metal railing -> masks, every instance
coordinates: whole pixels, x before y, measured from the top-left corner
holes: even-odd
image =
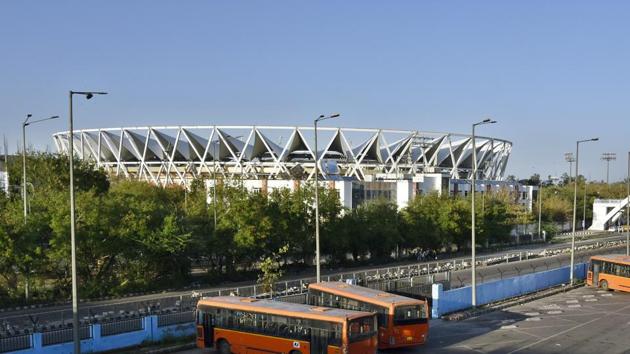
[[[28,349],[32,347],[32,334],[21,334],[19,335],[14,335],[6,337],[0,336],[0,353],[15,351],[19,350]]]
[[[62,328],[60,329],[56,329],[44,330],[42,333],[42,345],[45,346],[56,344],[69,342],[73,341],[73,328]],[[92,326],[82,326],[79,330],[79,335],[81,340],[92,338]]]
[[[136,331],[143,329],[143,318],[138,318],[136,319],[124,320],[105,323],[101,323],[101,336],[108,336],[117,334],[122,333]]]
[[[264,291],[262,286],[255,285],[207,290],[195,290],[179,295],[166,294],[162,296],[157,295],[145,300],[121,299],[114,303],[102,304],[84,304],[80,309],[81,318],[87,323],[105,323],[114,320],[118,317],[138,317],[175,312],[190,312],[194,309],[199,298],[209,296],[231,295],[250,296],[261,298],[284,297],[305,293],[310,283],[315,281],[314,276],[292,280],[280,281],[274,285],[273,294]],[[470,256],[440,260],[434,260],[390,267],[385,267],[356,271],[341,272],[322,276],[323,281],[345,281],[349,279],[359,285],[368,286],[373,283],[395,280],[412,279],[414,288],[418,283],[441,282],[449,279],[450,272],[469,269],[471,265]],[[570,245],[555,245],[544,249],[524,250],[512,250],[503,253],[476,257],[479,272],[483,267],[505,263],[510,263],[537,258],[550,257],[570,252]],[[68,319],[72,313],[68,309],[37,314],[38,325],[59,325]],[[577,252],[619,246],[625,243],[625,238],[621,237],[612,240],[595,240],[583,242],[577,245]],[[16,329],[25,328],[23,324],[29,321],[29,316],[25,314],[1,318]]]
[[[177,312],[168,314],[158,315],[158,327],[162,327],[176,324],[189,323],[194,321],[194,312]]]

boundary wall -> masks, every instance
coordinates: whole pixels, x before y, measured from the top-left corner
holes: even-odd
[[[142,329],[137,331],[128,332],[105,336],[101,335],[101,324],[91,324],[92,338],[81,340],[81,352],[88,353],[108,351],[130,347],[137,346],[143,343],[154,342],[158,342],[169,338],[173,338],[191,336],[195,334],[196,330],[194,322],[176,324],[162,327],[158,326],[158,315],[153,315],[142,318]],[[74,349],[72,341],[64,343],[49,345],[43,345],[42,333],[32,333],[31,349],[20,350],[9,353],[13,354],[72,354]]]
[[[534,292],[569,282],[570,271],[570,265],[556,269],[514,277],[506,279],[493,281],[477,285],[477,304],[482,305]],[[432,318],[438,318],[443,315],[460,310],[471,308],[472,287],[468,286],[446,291],[443,290],[443,285],[439,283],[435,283],[432,287],[432,297],[433,305],[431,311]],[[581,263],[574,266],[574,274],[576,279],[585,279],[587,267],[587,263]]]

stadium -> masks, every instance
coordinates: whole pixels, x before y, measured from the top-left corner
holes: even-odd
[[[479,136],[473,141],[471,135],[402,130],[322,127],[317,128],[317,154],[314,127],[268,126],[209,126],[162,126],[74,130],[74,153],[78,158],[89,161],[115,175],[152,182],[160,185],[177,184],[188,186],[193,179],[202,179],[210,189],[216,181],[238,181],[249,189],[266,191],[275,188],[295,188],[296,183],[303,183],[313,179],[316,156],[319,163],[320,177],[331,187],[337,188],[346,206],[353,207],[368,199],[384,197],[403,205],[416,194],[432,191],[467,194],[475,162],[481,191],[508,186],[519,187],[503,180],[512,145],[508,140]],[[53,138],[59,152],[67,153],[69,148],[67,131],[54,134]],[[473,160],[473,144],[475,148],[476,161]]]

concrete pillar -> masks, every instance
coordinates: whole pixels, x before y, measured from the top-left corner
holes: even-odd
[[[32,347],[31,349],[33,353],[36,353],[43,352],[43,342],[42,333],[33,333],[31,337],[32,341]]]
[[[93,324],[92,327],[92,349],[97,352],[102,350],[103,347],[104,349],[103,343],[104,345],[101,333],[101,328],[102,330],[101,324]]]
[[[147,341],[158,341],[161,339],[159,335],[158,328],[158,320],[157,315],[151,315],[143,318],[144,336]]]
[[[443,291],[443,284],[439,283],[436,283],[432,284],[432,298],[431,317],[434,318],[439,318],[440,314],[439,305],[441,295]]]

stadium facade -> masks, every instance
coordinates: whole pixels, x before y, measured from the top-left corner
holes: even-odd
[[[277,188],[294,188],[313,179],[315,163],[314,127],[265,126],[154,126],[78,130],[74,132],[74,147],[77,158],[93,162],[96,166],[116,175],[153,182],[160,185],[177,184],[188,186],[193,179],[202,179],[210,189],[216,181],[236,181],[251,190],[267,191]],[[504,176],[513,143],[502,139],[481,136],[475,138],[476,161],[473,161],[473,142],[471,136],[457,133],[439,133],[404,130],[341,128],[319,127],[318,132],[318,146],[317,153],[322,183],[337,190],[345,207],[354,207],[370,199],[381,198],[390,199],[402,207],[417,194],[432,192],[468,195],[474,163],[477,167],[477,189],[483,192],[507,188],[516,195],[516,199],[531,207],[532,191],[514,182],[505,181]],[[68,153],[68,132],[59,132],[52,136],[59,152]]]

